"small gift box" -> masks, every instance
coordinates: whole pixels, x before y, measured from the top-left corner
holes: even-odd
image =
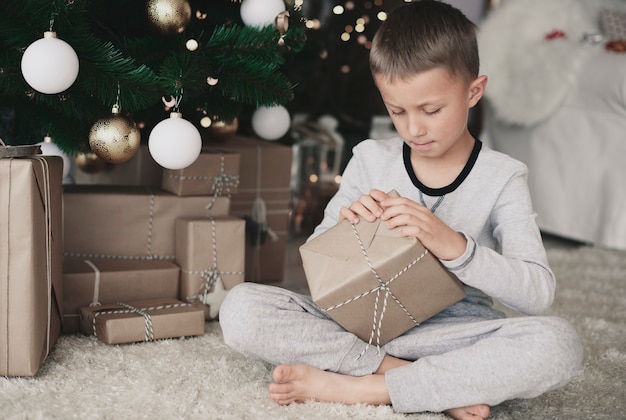
[[[2,146],[0,156],[0,376],[35,376],[60,335],[63,309],[62,258],[62,159],[57,156],[29,156],[17,157],[21,149],[36,146]]]
[[[126,162],[119,164],[105,164],[104,169],[95,173],[90,173],[83,171],[79,165],[75,172],[74,178],[76,184],[85,185],[107,185],[130,186],[147,186],[156,188],[160,188],[163,168],[153,160],[147,145],[141,145],[134,156]]]
[[[230,214],[230,200],[226,197],[212,197],[204,196],[180,197],[163,191],[142,187],[80,186],[66,186],[63,193],[64,207],[64,252],[67,257],[132,259],[174,259],[175,245],[175,222],[177,218],[192,217],[207,217]]]
[[[202,335],[205,331],[205,322],[203,309],[175,299],[157,299],[140,301],[122,302],[91,307],[80,307],[80,326],[82,332],[95,336],[100,340],[108,344],[118,344],[139,342],[170,338]]]
[[[303,266],[312,297],[315,303],[325,310],[336,322],[369,344],[383,345],[463,298],[465,294],[462,283],[428,252],[416,238],[401,237],[398,229],[389,230],[379,218],[373,224],[362,219],[356,225],[344,220],[300,247]]]
[[[79,321],[79,308],[85,306],[96,306],[102,302],[133,301],[137,300],[161,298],[178,298],[180,268],[172,262],[161,260],[65,259],[63,268],[64,304],[65,310],[63,332],[75,332],[80,330]]]
[[[199,302],[206,308],[206,319],[217,319],[220,306],[228,290],[245,280],[245,221],[231,216],[223,216],[208,219],[179,219],[176,223],[176,262],[181,268],[181,287],[180,298],[188,302]]]
[[[225,196],[229,197],[237,192],[237,188],[239,184],[239,170],[240,158],[238,153],[215,150],[205,148],[194,163],[183,169],[174,170],[164,169],[162,179],[162,189],[179,196],[207,195],[214,196]]]

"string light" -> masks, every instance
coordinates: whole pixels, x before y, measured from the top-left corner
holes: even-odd
[[[194,39],[190,39],[188,40],[187,40],[185,45],[186,45],[187,50],[191,51],[195,51],[197,50],[199,45],[197,41]]]
[[[342,31],[338,34],[339,42],[344,43],[355,42],[361,47],[367,50],[371,48],[371,35],[372,28],[368,27],[375,18],[376,25],[387,19],[388,15],[385,9],[384,0],[366,0],[362,2],[356,2],[352,0],[339,1],[332,6],[332,14],[336,16],[346,15],[348,19],[348,14],[359,13],[358,10],[362,10],[361,16],[355,18],[353,22],[345,24]],[[317,18],[307,18],[305,25],[308,30],[316,30],[321,28],[323,23]],[[338,69],[342,74],[348,74],[351,70],[350,66],[344,65]],[[328,59],[328,51],[324,51],[319,54],[322,59]],[[295,3],[301,5],[304,0],[296,0]],[[409,2],[412,0],[403,0]]]
[[[200,125],[204,128],[209,128],[212,124],[212,119],[207,115],[206,115],[200,119]]]

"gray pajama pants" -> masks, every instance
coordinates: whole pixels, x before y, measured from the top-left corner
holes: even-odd
[[[226,344],[242,353],[275,364],[306,364],[324,370],[355,376],[370,374],[377,370],[385,354],[412,361],[410,365],[390,370],[384,374],[394,410],[398,412],[439,412],[452,408],[478,404],[496,405],[506,400],[517,398],[531,398],[564,385],[578,373],[582,359],[582,349],[576,330],[564,320],[553,317],[524,317],[502,318],[497,311],[487,308],[468,311],[468,316],[451,316],[445,311],[381,347],[379,352],[372,346],[362,355],[367,344],[338,325],[308,297],[280,288],[252,283],[244,283],[232,288],[221,307],[220,322]]]

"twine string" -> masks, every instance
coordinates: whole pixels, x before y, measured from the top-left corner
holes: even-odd
[[[211,223],[212,254],[213,263],[211,268],[207,270],[203,273],[204,287],[202,301],[205,305],[207,302],[207,298],[209,291],[216,283],[220,279],[220,275],[217,264],[217,239],[216,224],[215,220],[212,216],[210,219]]]
[[[224,155],[222,152],[220,155],[220,171],[218,175],[213,178],[213,183],[211,187],[210,193],[212,196],[212,200],[206,208],[210,210],[214,206],[216,201],[218,197],[222,196],[225,188],[226,194],[229,199],[232,195],[231,188],[237,188],[239,185],[239,176],[226,174],[225,169],[225,162]]]
[[[50,331],[51,333],[52,288],[53,287],[52,280],[52,208],[51,188],[50,179],[50,171],[48,161],[44,158],[40,156],[34,156],[40,162],[43,171],[44,193],[45,198],[44,209],[44,214],[46,225],[46,236],[45,240],[46,244],[46,266],[47,288],[48,297],[47,302],[48,312],[46,331],[46,344],[47,352],[50,352],[51,348]]]
[[[155,204],[155,199],[154,195],[151,190],[149,205],[148,229],[147,248],[147,255],[150,256],[155,255],[152,252],[152,244],[153,228]],[[148,257],[148,259],[153,259],[150,257]]]
[[[370,270],[379,283],[379,285],[358,295],[332,306],[325,308],[327,312],[341,307],[358,300],[375,292],[376,294],[374,305],[372,327],[368,341],[364,349],[357,357],[357,359],[361,358],[367,351],[374,341],[377,349],[377,355],[380,351],[380,338],[383,325],[383,319],[388,306],[388,299],[390,296],[393,300],[403,312],[415,325],[419,325],[419,323],[400,301],[390,289],[390,284],[401,276],[428,254],[427,248],[416,258],[385,282],[373,266],[365,247],[356,228],[355,224],[351,224],[353,232],[361,250],[365,260]],[[379,312],[380,299],[383,292],[382,307]]]
[[[207,304],[207,297],[210,291],[217,282],[221,280],[221,275],[244,275],[246,272],[228,272],[220,271],[217,263],[218,259],[217,250],[217,235],[215,218],[211,217],[212,256],[213,262],[211,267],[200,271],[193,271],[181,270],[186,273],[199,273],[202,283],[201,288],[197,294],[187,298],[187,302],[193,302],[199,300],[204,304]]]
[[[91,267],[94,271],[95,276],[94,281],[94,287],[92,301],[88,306],[93,307],[100,306],[101,304],[99,301],[99,293],[100,285],[101,273],[97,266],[91,261],[85,258],[84,262]]]
[[[117,302],[117,304],[128,309],[131,312],[136,313],[144,317],[145,323],[145,334],[144,341],[154,341],[154,332],[153,328],[152,319],[150,315],[144,310],[130,305],[122,302]],[[95,321],[95,316],[94,319]]]

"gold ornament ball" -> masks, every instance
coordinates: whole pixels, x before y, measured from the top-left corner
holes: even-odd
[[[89,143],[92,151],[100,158],[106,162],[116,164],[124,163],[133,157],[136,153],[140,146],[140,132],[135,123],[129,118],[122,115],[114,108],[112,115],[99,119],[92,127],[89,133]]]
[[[215,141],[222,142],[228,141],[230,139],[235,135],[238,129],[238,121],[236,117],[230,122],[226,122],[218,119],[214,119],[211,125],[207,129],[208,134],[210,139]]]
[[[74,160],[77,168],[84,172],[88,174],[95,174],[103,171],[107,167],[107,163],[98,157],[95,153],[91,152],[80,152],[76,154]]]
[[[146,7],[147,16],[149,21],[157,31],[164,35],[173,35],[182,33],[185,29],[191,18],[191,6],[187,0],[148,0]]]

